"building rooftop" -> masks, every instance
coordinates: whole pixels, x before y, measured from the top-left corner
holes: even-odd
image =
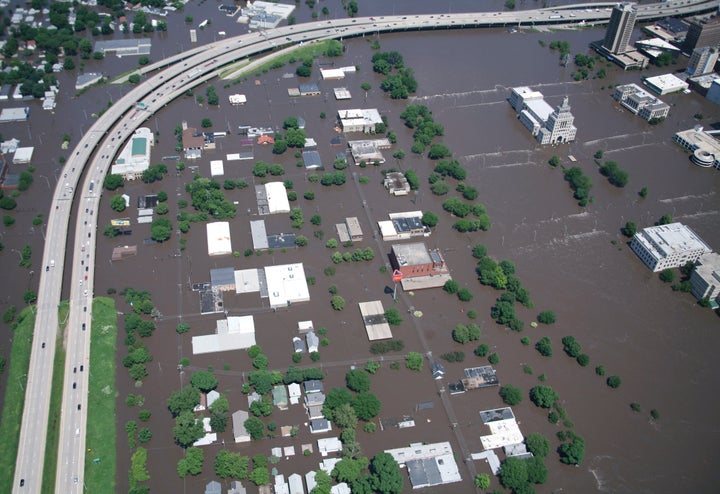
[[[206,224],[207,235],[208,253],[210,256],[231,254],[232,252],[229,222],[215,222]]]
[[[365,327],[368,338],[371,341],[382,339],[387,339],[392,338],[392,334],[391,329],[384,315],[385,310],[380,300],[364,302],[358,304]]]
[[[402,244],[393,244],[392,249],[400,266],[426,264],[432,263],[432,259],[424,243],[422,242],[414,242],[416,243]]]
[[[680,223],[673,223],[665,225],[661,225],[645,228],[634,236],[641,242],[645,248],[658,258],[664,258],[678,252],[698,250],[705,250],[710,253],[712,250],[692,229]]]

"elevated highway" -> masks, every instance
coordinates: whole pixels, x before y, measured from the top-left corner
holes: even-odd
[[[75,236],[70,249],[70,312],[67,324],[67,345],[56,483],[55,491],[59,494],[79,493],[84,490],[85,441],[91,322],[98,210],[102,193],[103,180],[121,146],[153,113],[190,89],[217,76],[223,68],[237,62],[301,43],[395,31],[565,24],[600,24],[608,22],[612,2],[513,12],[493,12],[349,18],[287,26],[226,39],[192,49],[147,66],[139,71],[147,77],[103,113],[80,140],[67,161],[55,191],[49,216],[38,295],[36,322],[27,382],[24,411],[14,475],[13,493],[40,493],[58,321],[57,312],[68,245],[67,235],[73,202],[78,201]],[[717,10],[717,0],[681,0],[657,4],[643,4],[638,7],[638,20],[646,21],[671,16],[680,16]]]

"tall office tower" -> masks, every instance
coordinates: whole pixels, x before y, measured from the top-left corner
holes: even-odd
[[[686,72],[691,75],[696,76],[710,73],[714,71],[714,67],[717,62],[719,53],[717,48],[705,46],[707,47],[695,48],[690,58]]]
[[[720,17],[715,16],[699,19],[694,19],[689,22],[690,26],[682,47],[683,53],[691,53],[694,49],[706,46],[715,47],[720,46]]]
[[[602,46],[612,54],[621,54],[628,51],[628,44],[630,40],[635,23],[637,12],[634,3],[624,3],[622,4],[617,4],[613,9],[604,40]]]

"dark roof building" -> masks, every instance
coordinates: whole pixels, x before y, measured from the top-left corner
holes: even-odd
[[[682,52],[690,54],[695,48],[706,47],[704,46],[715,47],[720,46],[720,16],[713,16],[691,20],[689,29],[682,47]]]

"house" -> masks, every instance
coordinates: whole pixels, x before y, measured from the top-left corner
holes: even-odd
[[[323,405],[325,402],[325,395],[321,392],[305,394],[305,403],[308,407],[316,405]]]
[[[318,450],[322,456],[326,456],[331,453],[342,451],[342,444],[338,437],[333,437],[331,438],[325,438],[317,440],[318,446]]]
[[[318,380],[308,380],[303,383],[304,390],[306,394],[321,392],[323,392],[324,388],[322,381]]]
[[[273,137],[268,135],[260,135],[257,140],[257,144],[262,145],[271,145],[275,142]]]
[[[247,493],[246,489],[242,484],[240,481],[234,481],[230,482],[230,487],[227,493],[228,494],[245,494]]]
[[[289,486],[290,494],[305,494],[303,485],[302,478],[299,474],[293,472],[288,478],[288,482]]]
[[[312,419],[310,421],[310,429],[311,433],[322,433],[327,432],[331,430],[331,424],[327,419],[323,417],[324,418]]]
[[[306,349],[305,344],[302,339],[298,337],[295,337],[292,339],[294,351],[296,353],[303,353]]]
[[[300,96],[320,96],[321,92],[318,85],[315,83],[309,83],[307,84],[300,84],[298,88],[299,90]]]
[[[309,419],[312,420],[320,420],[325,418],[322,411],[323,405],[314,404],[306,407]]]
[[[290,404],[298,404],[301,396],[301,388],[300,384],[296,383],[290,383],[288,386],[288,393]]]
[[[285,385],[275,385],[272,390],[273,401],[273,405],[277,407],[282,410],[287,410],[288,406],[288,399],[287,390]]]
[[[441,363],[437,362],[433,362],[431,365],[431,369],[432,375],[435,380],[438,380],[444,377],[445,373],[445,369],[443,365]]]
[[[244,424],[246,420],[248,420],[249,416],[248,412],[243,410],[239,410],[232,414],[233,432],[234,438],[236,443],[249,442],[251,439],[250,435],[247,431]]]
[[[309,354],[310,353],[318,351],[319,339],[314,332],[315,331],[311,331],[306,334],[306,341]]]
[[[274,490],[275,494],[289,494],[289,486],[285,480],[285,475],[279,474],[275,476]]]
[[[221,396],[220,393],[214,390],[211,390],[211,391],[207,393],[207,407],[210,408],[215,401]]]
[[[260,395],[255,391],[254,391],[247,396],[248,403],[248,407],[250,407],[254,402],[259,401],[262,399]]]
[[[216,481],[212,481],[205,485],[206,486],[205,490],[205,494],[222,494],[222,487],[220,483]]]

